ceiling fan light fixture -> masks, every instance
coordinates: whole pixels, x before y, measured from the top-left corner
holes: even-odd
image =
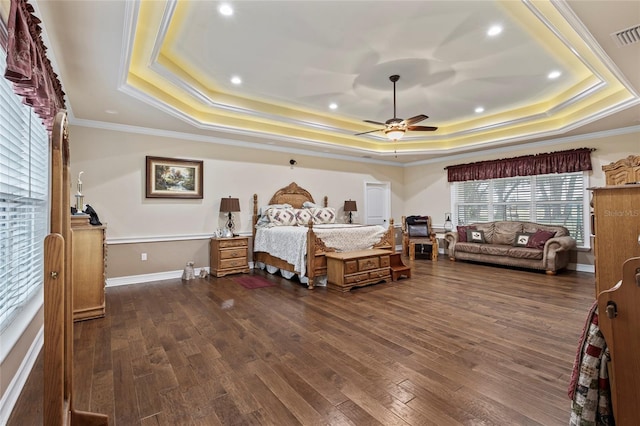
[[[384,131],[384,132],[388,139],[395,141],[399,140],[403,137],[405,132],[403,129],[397,128],[391,128],[393,129],[388,129]]]

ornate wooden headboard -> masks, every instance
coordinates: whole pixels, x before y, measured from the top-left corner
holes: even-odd
[[[602,166],[602,170],[604,171],[606,180],[606,185],[621,185],[631,183],[640,183],[640,155],[631,155],[626,158],[617,161],[607,165]]]
[[[275,192],[269,202],[270,205],[277,204],[289,204],[294,208],[302,208],[304,202],[308,202],[315,203],[314,199],[307,190],[299,186],[294,182],[293,182]],[[327,207],[328,198],[326,195],[323,200],[323,206]]]
[[[288,204],[295,208],[302,208],[303,204],[307,201],[315,203],[314,199],[307,190],[299,186],[294,181],[288,185],[276,191],[269,201],[269,205],[280,204]],[[253,230],[255,233],[255,225],[257,222],[259,214],[258,198],[257,194],[254,194],[253,199]],[[323,206],[328,207],[328,197],[324,195],[323,202]]]
[[[297,185],[294,181],[287,186],[280,189],[274,194],[269,202],[270,205],[277,204],[289,204],[295,208],[301,208],[305,202],[310,202],[315,203],[314,199],[308,191]]]

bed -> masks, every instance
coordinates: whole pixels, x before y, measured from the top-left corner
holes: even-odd
[[[259,207],[257,194],[254,194],[253,225],[253,258],[255,266],[266,269],[271,273],[278,271],[287,279],[297,276],[301,282],[311,289],[318,283],[326,282],[327,264],[325,253],[330,252],[351,251],[367,249],[384,249],[395,250],[393,219],[390,220],[388,229],[378,225],[355,225],[335,223],[335,212],[328,207],[328,198],[324,196],[322,205],[317,205],[308,191],[294,182],[276,191],[266,206]],[[295,217],[295,221],[291,217],[292,213]]]

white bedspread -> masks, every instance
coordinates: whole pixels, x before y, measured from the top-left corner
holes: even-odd
[[[301,226],[277,226],[257,229],[254,243],[254,251],[266,252],[293,265],[297,274],[301,277],[306,276],[307,227]],[[314,234],[321,239],[327,247],[333,248],[338,252],[362,250],[371,248],[382,239],[386,231],[384,227],[377,225],[324,224],[313,225]]]

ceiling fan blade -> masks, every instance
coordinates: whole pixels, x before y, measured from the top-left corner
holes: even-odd
[[[366,120],[362,120],[365,122],[378,125],[385,126],[385,123],[377,122],[378,121]]]
[[[382,131],[385,129],[376,129],[378,130],[373,130],[359,133],[353,134],[356,135],[362,135],[370,133],[379,132],[377,131]]]
[[[422,114],[404,120],[407,126],[417,123],[426,119],[430,117],[427,116]]]
[[[406,128],[410,131],[434,131],[438,129],[438,127],[426,126],[409,126]]]

